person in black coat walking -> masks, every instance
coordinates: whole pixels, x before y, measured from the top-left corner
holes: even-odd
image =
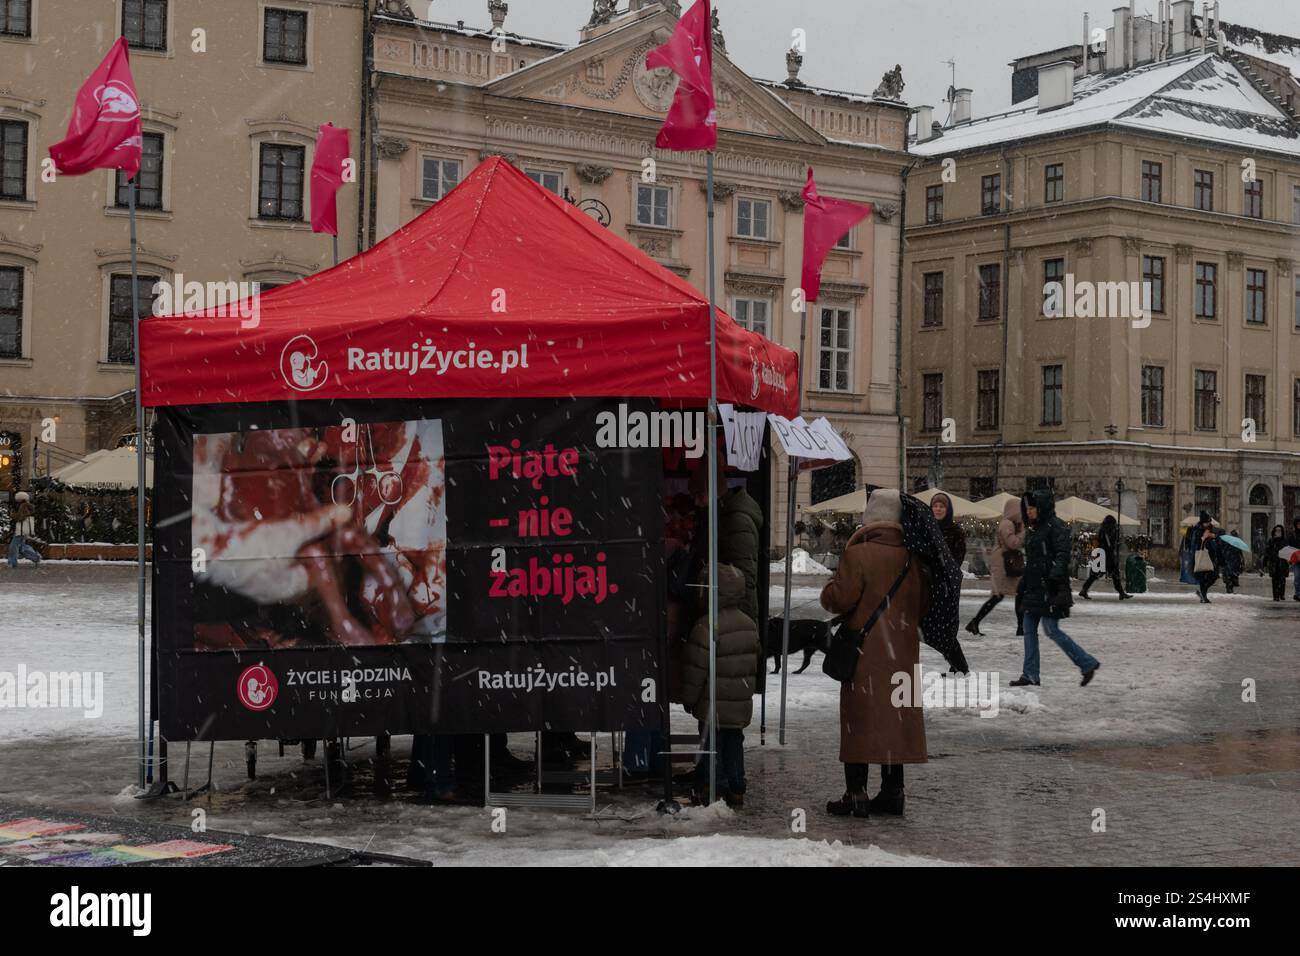
[[[955,520],[953,506],[950,498],[946,494],[938,493],[931,498],[930,507],[944,539],[948,546],[957,567],[961,568],[966,556],[967,544],[964,532]]]
[[[1068,616],[1072,592],[1068,568],[1071,554],[1071,543],[1069,529],[1055,514],[1055,504],[1050,490],[1034,490],[1023,496],[1022,507],[1027,530],[1025,542],[1026,565],[1021,584],[1024,639],[1024,663],[1021,677],[1010,682],[1011,686],[1040,685],[1038,630],[1041,624],[1048,637],[1061,648],[1082,673],[1082,687],[1090,683],[1100,666],[1099,662],[1076,643],[1060,628],[1059,621]]]
[[[1237,548],[1233,546],[1221,544],[1220,554],[1222,574],[1225,585],[1225,589],[1228,594],[1232,594],[1235,588],[1239,586],[1239,580],[1243,564],[1242,552]],[[1234,529],[1229,535],[1239,538],[1238,532]]]
[[[1300,516],[1296,516],[1293,520],[1292,530],[1286,540],[1286,544],[1293,547],[1300,548]],[[1293,599],[1300,602],[1300,563],[1291,565],[1293,578]]]
[[[1198,524],[1191,529],[1189,534],[1193,555],[1193,574],[1196,579],[1201,603],[1211,603],[1208,597],[1208,591],[1219,577],[1220,557],[1220,547],[1211,516],[1202,510]],[[1208,554],[1208,562],[1200,557],[1202,550]],[[1204,565],[1197,571],[1197,563]]]
[[[1287,544],[1284,525],[1278,524],[1273,528],[1271,537],[1263,548],[1264,558],[1264,565],[1268,572],[1272,587],[1272,600],[1277,601],[1285,601],[1286,580],[1290,570],[1290,564],[1279,554]]]
[[[1120,600],[1128,599],[1132,596],[1126,593],[1120,571],[1120,566],[1118,558],[1119,526],[1115,516],[1108,515],[1103,519],[1098,536],[1098,547],[1102,552],[1103,566],[1101,570],[1092,570],[1078,595],[1084,599],[1089,599],[1088,590],[1096,580],[1104,575],[1109,576]]]

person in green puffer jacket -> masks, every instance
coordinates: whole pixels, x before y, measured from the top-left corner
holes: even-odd
[[[753,719],[753,696],[757,691],[761,649],[757,625],[741,608],[746,592],[746,581],[741,571],[729,565],[718,565],[718,606],[716,665],[717,681],[717,746],[719,757],[719,789],[729,806],[742,806],[745,789],[743,731]],[[699,723],[701,735],[706,734],[709,711],[709,629],[706,585],[700,604],[704,613],[694,624],[683,652],[682,702]],[[709,764],[706,756],[697,765],[697,794],[708,790]],[[707,584],[707,569],[700,580]]]
[[[763,513],[759,504],[742,486],[726,492],[720,497],[718,562],[736,567],[744,576],[745,593],[740,607],[756,625],[761,621],[758,587],[759,561],[763,523]],[[721,487],[725,488],[725,483],[720,481]]]

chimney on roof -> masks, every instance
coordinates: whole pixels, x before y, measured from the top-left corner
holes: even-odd
[[[1106,70],[1126,70],[1130,64],[1129,57],[1131,25],[1129,7],[1118,7],[1113,10],[1114,21],[1113,27],[1108,31],[1107,41]]]
[[[1171,55],[1176,57],[1191,52],[1193,45],[1193,30],[1194,0],[1176,0],[1172,4],[1172,24]]]
[[[1075,65],[1072,60],[1063,60],[1041,66],[1038,71],[1038,109],[1040,113],[1070,105],[1073,101],[1073,90]]]
[[[931,138],[930,134],[933,117],[933,106],[922,105],[916,107],[914,113],[916,120],[916,142],[924,142]]]
[[[968,88],[962,88],[954,91],[952,118],[952,125],[969,122],[971,118],[971,104],[972,90]]]

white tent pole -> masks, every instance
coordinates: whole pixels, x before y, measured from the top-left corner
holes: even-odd
[[[793,456],[789,456],[789,466],[785,565],[784,574],[784,597],[782,643],[781,695],[778,743],[783,746],[786,741],[787,689],[791,593],[792,556],[798,477],[798,460]],[[807,303],[800,313],[800,338],[797,383],[798,393],[801,403],[803,394],[803,378],[805,354]]]
[[[716,285],[714,241],[714,153],[709,150],[706,154],[707,182],[707,254],[710,327],[709,336],[710,362],[710,394],[708,412],[708,452],[709,537],[708,610],[709,661],[708,757],[709,761],[709,802],[715,802],[717,797],[717,726],[716,673],[718,603],[717,586],[718,562],[718,513],[720,506],[718,494],[717,426],[718,422],[716,342]]]
[[[132,177],[128,191],[129,205],[129,228],[131,263],[131,291],[133,318],[133,347],[135,362],[135,393],[137,472],[137,616],[138,642],[138,745],[139,749],[138,784],[142,790],[145,785],[146,764],[145,661],[146,652],[145,631],[145,443],[142,397],[142,365],[140,343],[140,314],[138,290],[137,256],[136,209],[137,177]]]

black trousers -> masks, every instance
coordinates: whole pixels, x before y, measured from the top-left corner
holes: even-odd
[[[847,763],[844,765],[846,788],[850,795],[866,793],[868,788],[869,764]],[[904,764],[894,764],[892,765],[881,765],[882,782],[881,787],[882,791],[901,791],[904,787]]]
[[[1003,595],[994,594],[982,605],[971,623],[977,626],[1003,599]],[[1014,602],[1014,611],[1018,630],[1021,626],[1022,616],[1021,610],[1022,604],[1022,595],[1018,590]]]
[[[1107,572],[1102,572],[1094,571],[1090,573],[1082,588],[1082,592],[1087,592],[1094,582],[1101,577],[1105,576],[1110,578],[1115,589],[1118,594],[1124,594],[1125,592],[1123,581],[1120,575],[1120,568],[1111,566]]]

